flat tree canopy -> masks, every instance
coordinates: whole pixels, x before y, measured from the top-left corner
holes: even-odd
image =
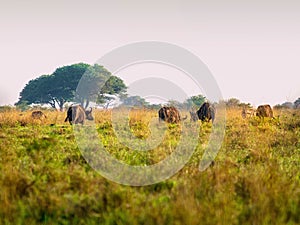
[[[92,101],[100,103],[104,103],[110,99],[105,94],[114,95],[124,94],[127,88],[122,80],[112,74],[102,66],[96,64],[92,66],[84,63],[75,64],[61,67],[55,70],[55,72],[50,75],[43,75],[35,79],[29,81],[21,92],[19,100],[15,105],[47,104],[54,108],[59,108],[62,112],[65,102],[79,102],[84,108],[88,107],[89,102]]]

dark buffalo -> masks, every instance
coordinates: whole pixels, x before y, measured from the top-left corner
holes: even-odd
[[[165,121],[169,123],[179,123],[181,119],[180,116],[179,111],[174,107],[162,107],[158,112],[159,119],[161,122],[161,120]]]
[[[39,111],[33,111],[31,115],[32,118],[35,119],[41,119],[39,120],[46,118],[47,118],[45,114],[41,111],[37,110]]]
[[[214,122],[215,116],[215,109],[213,105],[207,102],[206,102],[204,103],[203,103],[197,112],[198,118],[202,121],[208,121],[212,120],[212,122]]]
[[[76,106],[71,106],[69,107],[67,112],[67,116],[65,120],[65,122],[69,121],[69,122],[72,126],[72,122],[75,124],[84,124],[85,120],[85,119],[92,120],[94,119],[92,115],[92,108],[90,108],[90,110],[85,111],[82,106],[78,105],[74,105]]]
[[[270,105],[262,105],[258,106],[258,107],[256,111],[256,116],[261,117],[268,117],[273,118],[273,113],[272,109]]]

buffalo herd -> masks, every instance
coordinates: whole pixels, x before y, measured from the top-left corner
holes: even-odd
[[[68,108],[67,113],[67,117],[65,118],[65,122],[69,121],[70,124],[84,124],[85,120],[93,120],[92,112],[92,108],[89,110],[85,110],[82,106],[78,105],[73,105]],[[213,104],[208,102],[204,102],[201,106],[196,112],[190,110],[190,121],[194,122],[199,120],[208,122],[210,121],[214,122],[215,118],[216,110]],[[182,120],[184,120],[188,117],[181,118],[179,111],[175,107],[171,106],[165,106],[160,108],[158,112],[159,121],[164,121],[168,123],[178,123]],[[255,116],[260,117],[268,117],[273,118],[273,113],[272,109],[270,105],[260,105],[256,110],[252,108],[245,108],[245,106],[242,110],[242,116],[243,118]],[[39,111],[33,111],[32,114],[32,118],[39,119],[47,117],[43,112]]]
[[[64,122],[69,122],[70,125],[75,124],[84,124],[86,120],[94,120],[92,113],[92,108],[86,110],[80,105],[72,105],[68,108]],[[210,122],[214,123],[216,115],[216,109],[214,105],[208,102],[204,102],[197,111],[189,111],[190,117],[190,122],[195,122],[199,120],[203,122]],[[179,110],[173,106],[162,106],[158,111],[159,122],[163,121],[168,123],[177,124],[181,121],[187,119],[187,116],[181,117]],[[259,105],[256,109],[248,106],[248,107],[244,106],[241,112],[241,116],[245,119],[249,117],[270,118],[274,118],[272,107],[268,104],[264,105]],[[31,118],[37,120],[43,120],[47,118],[47,117],[41,110],[31,111]]]
[[[210,121],[214,122],[215,118],[216,110],[213,104],[209,103],[210,102],[206,102],[201,105],[201,106],[196,112],[192,111],[188,112],[190,113],[190,121],[193,122],[200,120],[204,122],[205,121],[209,122]],[[245,106],[242,110],[242,116],[243,118],[256,116],[262,118],[266,117],[273,118],[273,111],[270,105],[266,104],[267,105],[260,105],[257,109],[251,108],[245,108]],[[181,120],[180,114],[178,110],[174,107],[168,107],[164,106],[158,110],[159,121],[164,121],[170,123],[179,123]]]
[[[65,118],[65,122],[69,121],[70,124],[84,124],[85,120],[92,120],[94,119],[92,115],[92,108],[89,110],[84,110],[83,106],[77,105],[73,105],[75,106],[70,106],[67,111],[67,117]],[[207,102],[206,102],[201,105],[201,106],[197,112],[194,112],[190,111],[191,119],[191,121],[196,121],[199,119],[202,121],[208,121],[212,120],[213,123],[215,116],[215,109],[213,105]],[[174,107],[172,106],[165,106],[161,108],[160,108],[158,112],[159,121],[164,121],[168,123],[178,123],[182,120],[184,120],[188,117],[181,118],[179,111]]]
[[[256,116],[262,118],[266,117],[273,118],[273,111],[270,105],[266,104],[267,105],[259,105],[257,109],[251,108],[245,108],[245,106],[242,110],[242,114],[241,112],[243,118],[251,117]]]
[[[204,121],[208,121],[212,120],[212,122],[214,122],[215,116],[215,107],[211,104],[207,102],[206,102],[201,105],[201,106],[197,112],[190,111],[191,121],[195,121],[199,120]],[[180,114],[178,110],[174,107],[168,107],[164,106],[158,110],[159,121],[164,121],[170,123],[179,123],[181,120]],[[186,117],[182,119],[186,119],[188,117]]]

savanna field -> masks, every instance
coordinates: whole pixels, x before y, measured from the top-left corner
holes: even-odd
[[[227,109],[225,136],[220,150],[212,165],[201,173],[198,167],[212,128],[211,123],[197,122],[200,127],[197,147],[188,163],[177,173],[165,181],[147,186],[138,187],[121,185],[105,179],[90,166],[81,154],[75,139],[72,126],[64,122],[66,114],[50,110],[43,111],[48,118],[32,120],[30,111],[24,112],[4,108],[0,113],[0,224],[117,224],[183,224],[187,225],[206,224],[300,224],[300,112],[296,110],[277,110],[273,119],[255,117],[243,119],[239,108]],[[163,141],[155,150],[134,152],[120,144],[110,121],[111,111],[94,111],[94,115],[98,134],[110,154],[119,160],[131,165],[149,165],[159,162],[173,152],[180,138],[180,126],[169,124]],[[158,120],[157,111],[140,109],[130,112],[129,126],[132,133],[140,139],[145,139],[150,135],[149,122],[154,117]],[[190,123],[189,118],[183,123]]]

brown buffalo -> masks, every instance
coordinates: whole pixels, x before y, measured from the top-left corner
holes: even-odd
[[[249,108],[243,107],[241,114],[244,119],[246,119],[248,117],[252,117],[256,115],[256,110],[253,108]]]
[[[206,102],[204,103],[203,103],[197,112],[198,118],[202,121],[208,121],[212,120],[212,122],[214,122],[215,116],[215,109],[213,105],[207,102]]]
[[[74,105],[76,106],[71,106],[69,107],[67,112],[67,116],[65,120],[65,122],[69,121],[69,122],[72,126],[72,122],[75,124],[84,124],[85,120],[85,119],[92,120],[94,119],[92,115],[92,109],[91,107],[89,111],[85,111],[82,106],[78,105]]]
[[[174,107],[165,107],[167,106],[163,107],[158,111],[159,121],[163,120],[169,123],[179,123],[181,119],[180,116],[179,111]]]
[[[34,111],[31,113],[31,117],[34,119],[41,119],[39,120],[47,118],[46,116],[42,111],[38,110],[39,111]]]
[[[258,107],[256,111],[256,116],[261,117],[268,117],[273,118],[273,113],[272,109],[270,105],[262,105],[258,106]]]

